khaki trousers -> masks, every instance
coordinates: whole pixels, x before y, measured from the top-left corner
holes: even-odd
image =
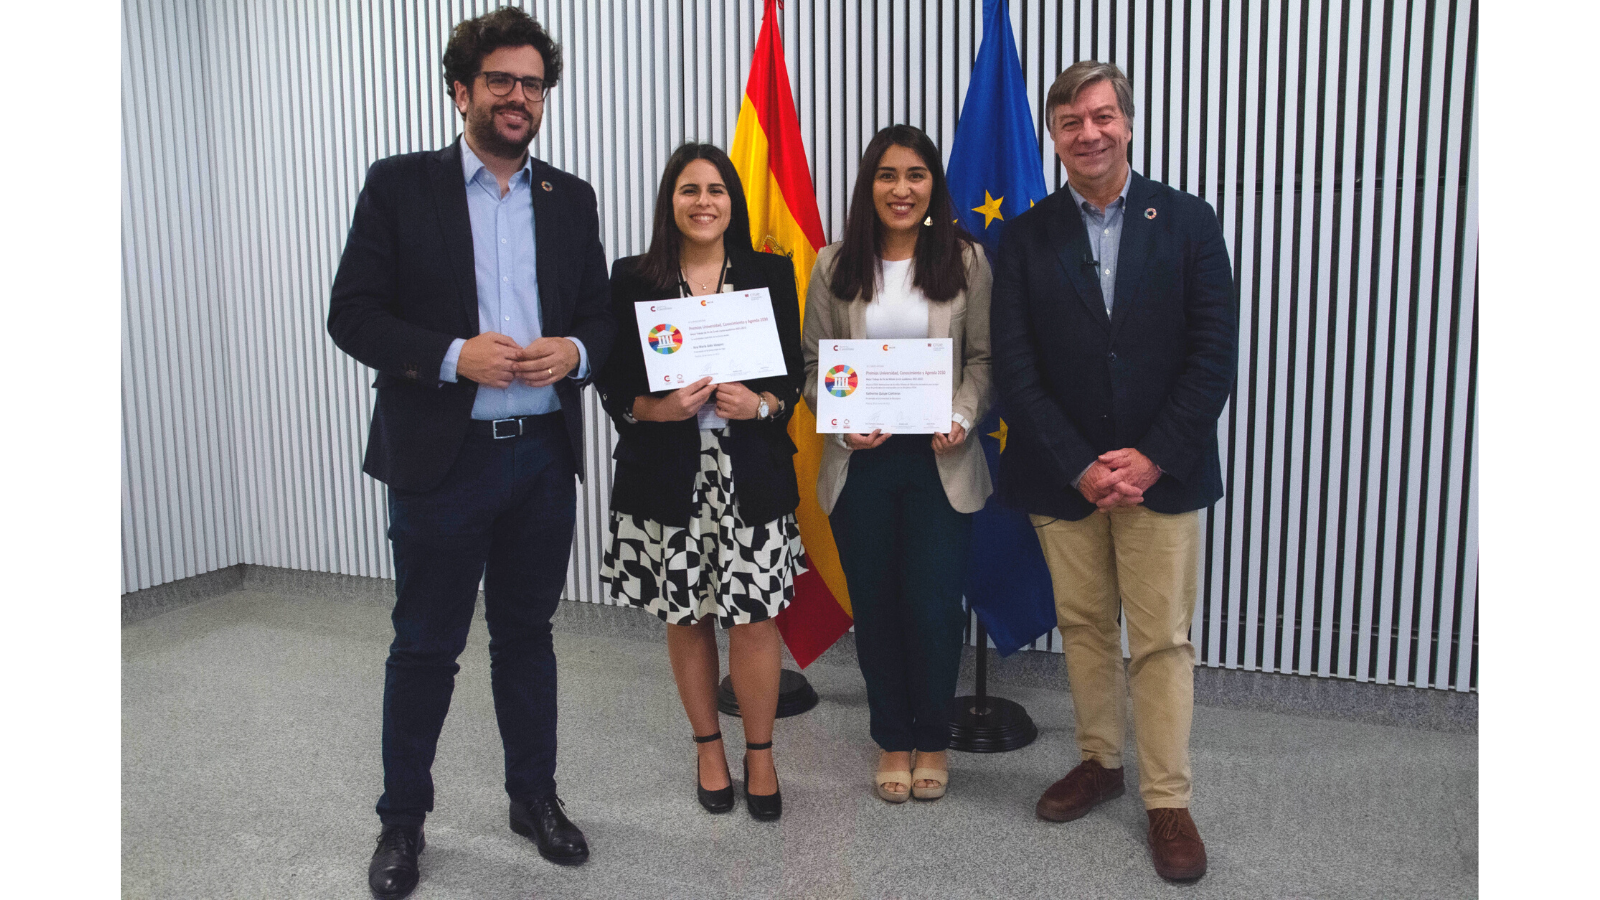
[[[1077,523],[1031,515],[1051,575],[1064,656],[1076,714],[1076,733],[1081,755],[1111,769],[1121,766],[1126,727],[1125,696],[1131,694],[1141,795],[1146,808],[1188,807],[1193,787],[1188,748],[1193,710],[1193,669],[1196,653],[1188,637],[1196,599],[1199,556],[1199,511],[1167,516],[1138,506],[1114,508],[1109,514],[1096,512]],[[1118,611],[1126,620],[1131,658],[1124,673]]]

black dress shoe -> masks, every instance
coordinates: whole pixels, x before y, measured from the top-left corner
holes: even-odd
[[[382,900],[398,900],[407,896],[416,888],[419,878],[418,856],[424,847],[423,828],[419,825],[388,825],[383,827],[369,865],[369,887],[374,896]]]
[[[513,799],[510,804],[510,826],[513,831],[534,841],[541,856],[550,861],[562,865],[578,865],[586,861],[589,855],[589,849],[582,831],[564,815],[562,802],[553,794],[547,797],[522,802]]]
[[[768,795],[754,795],[749,792],[748,755],[747,751],[744,765],[746,806],[752,818],[762,821],[771,821],[780,818],[782,813],[782,803],[781,790]],[[772,745],[771,741],[760,743],[747,743],[747,750],[755,750],[770,749]]]
[[[699,769],[697,756],[696,767],[697,796],[700,805],[710,813],[719,814],[731,811],[734,805],[735,794],[731,783],[723,788],[714,790],[707,789],[699,781]],[[721,740],[722,736],[720,731],[707,736],[696,736],[692,739],[697,743],[708,743]]]

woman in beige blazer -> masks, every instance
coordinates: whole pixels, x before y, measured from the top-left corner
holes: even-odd
[[[952,423],[944,434],[827,434],[817,485],[819,503],[830,519],[853,606],[858,660],[868,692],[871,735],[882,751],[874,781],[876,793],[888,802],[942,797],[947,786],[948,708],[955,691],[966,615],[962,605],[972,513],[981,508],[992,489],[984,453],[969,433],[990,407],[989,295],[993,278],[982,250],[956,226],[937,147],[921,130],[900,124],[878,132],[865,150],[848,213],[844,240],[821,250],[810,279],[804,320],[805,400],[816,410],[819,344],[832,339],[952,338]]]

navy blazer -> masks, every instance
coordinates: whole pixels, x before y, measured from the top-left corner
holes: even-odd
[[[643,256],[618,259],[612,273],[613,308],[621,339],[595,384],[618,432],[611,510],[640,516],[668,525],[686,527],[692,514],[693,485],[701,454],[698,424],[694,418],[672,422],[628,422],[621,414],[637,396],[652,393],[639,343],[635,302],[679,297],[677,287],[662,289],[646,281],[637,270]],[[792,458],[797,449],[786,431],[804,380],[799,309],[793,263],[783,255],[759,253],[734,258],[726,284],[738,290],[768,287],[788,374],[752,380],[744,385],[753,392],[770,392],[784,403],[784,409],[767,420],[734,420],[723,444],[729,455],[741,518],[749,525],[760,525],[793,511],[800,501]]]
[[[1032,513],[1076,521],[1096,510],[1070,483],[1103,452],[1133,446],[1163,469],[1162,477],[1144,493],[1146,508],[1170,514],[1205,508],[1221,497],[1224,489],[1218,452],[1217,421],[1233,389],[1237,364],[1237,305],[1230,261],[1218,218],[1206,201],[1130,172],[1115,284],[1115,304],[1108,318],[1081,216],[1068,189],[1063,187],[1009,224],[998,254],[991,308],[994,381],[1009,435],[999,465],[1001,500]]]
[[[369,167],[333,285],[327,328],[337,347],[377,372],[377,392],[364,465],[365,472],[399,490],[424,491],[439,485],[458,454],[467,432],[478,384],[462,377],[455,383],[439,382],[440,367],[453,339],[479,335],[479,317],[471,226],[458,139],[445,149],[388,157]],[[595,191],[585,182],[534,158],[531,175],[542,335],[575,337],[584,343],[591,374],[604,366],[614,335],[604,251],[600,242]],[[583,433],[579,382],[569,378],[554,384],[581,479],[583,472]]]

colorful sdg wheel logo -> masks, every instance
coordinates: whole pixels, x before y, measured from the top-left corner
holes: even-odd
[[[683,341],[682,332],[677,328],[669,324],[657,324],[648,334],[648,341],[652,350],[664,355],[673,353],[681,348]]]
[[[824,382],[826,389],[834,396],[842,398],[850,395],[858,387],[858,376],[855,370],[846,365],[838,365],[829,370],[825,375]]]

